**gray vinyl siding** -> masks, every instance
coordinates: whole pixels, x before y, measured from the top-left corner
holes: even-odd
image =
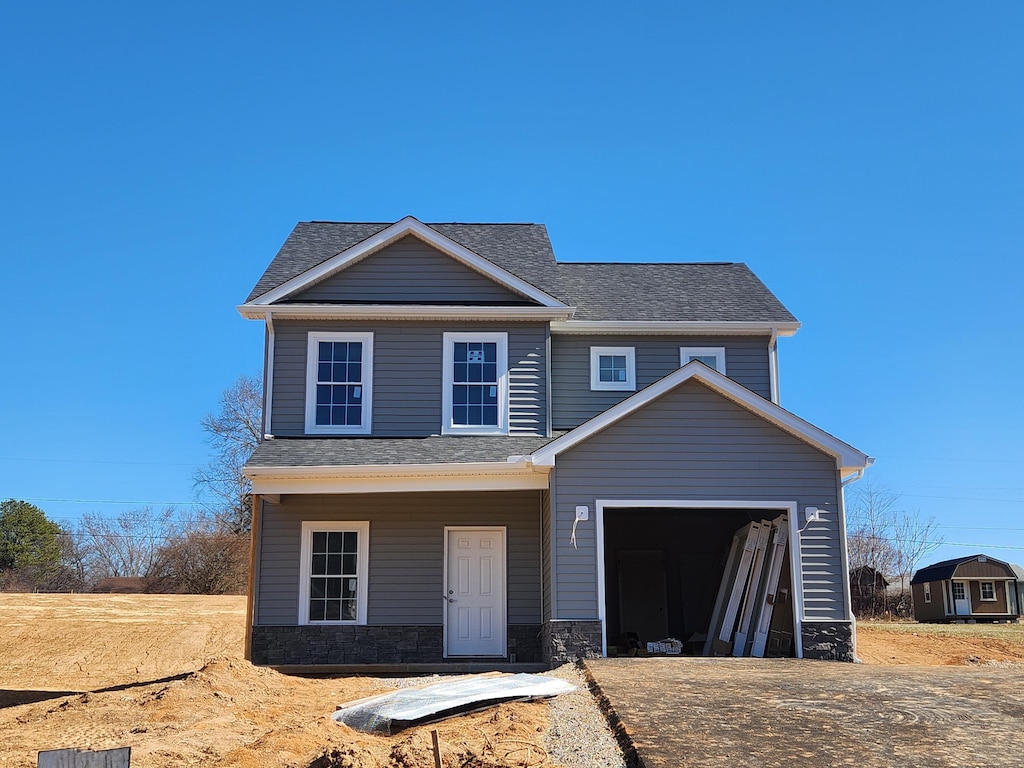
[[[275,332],[272,433],[281,436],[301,436],[305,429],[306,365],[309,331],[372,332],[374,362],[372,404],[372,435],[382,437],[426,436],[441,433],[443,369],[442,368],[443,336],[445,332],[508,333],[509,401],[509,432],[513,435],[543,435],[547,434],[546,323],[433,323],[417,322],[345,323],[276,321]]]
[[[580,523],[576,533],[578,549],[570,545],[575,505],[587,504],[593,511],[597,500],[765,501],[796,502],[799,510],[815,505],[823,511],[821,522],[805,524],[799,539],[805,620],[847,620],[841,550],[838,472],[833,459],[696,382],[688,382],[558,457],[552,478],[555,592],[554,603],[558,619],[593,619],[598,616],[596,523]]]
[[[544,621],[550,620],[553,614],[551,602],[551,542],[550,528],[551,516],[551,493],[546,490],[541,492],[541,558],[542,580],[542,611]]]
[[[593,336],[557,334],[552,336],[552,417],[554,430],[571,429],[630,396],[634,392],[590,390],[590,347],[598,346],[635,347],[637,391],[642,389],[680,367],[680,347],[724,347],[726,355],[726,375],[766,399],[770,399],[769,338],[744,336],[733,337],[627,336]]]
[[[302,292],[286,299],[288,303],[436,304],[466,305],[481,304],[528,304],[533,303],[445,254],[441,253],[414,237],[409,236],[361,260]]]
[[[541,619],[541,572],[539,492],[487,492],[284,496],[280,505],[264,504],[259,548],[260,564],[255,621],[256,625],[295,625],[298,619],[299,553],[302,521],[369,521],[368,625],[441,625],[442,617],[445,525],[506,526],[508,624],[539,624]]]

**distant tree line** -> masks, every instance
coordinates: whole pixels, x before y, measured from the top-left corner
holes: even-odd
[[[174,508],[156,510],[146,507],[129,510],[112,517],[93,513],[84,514],[76,526],[63,526],[49,519],[44,511],[28,501],[12,499],[0,502],[0,591],[90,591],[110,579],[140,579],[149,591],[207,594],[243,593],[247,588],[251,518],[251,486],[240,470],[262,435],[262,389],[258,378],[243,376],[222,393],[219,412],[205,416],[201,423],[215,456],[192,477],[203,504],[200,513],[182,517]]]

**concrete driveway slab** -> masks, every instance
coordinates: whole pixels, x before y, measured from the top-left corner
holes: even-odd
[[[1024,667],[1017,665],[988,665],[980,667],[887,667],[788,659],[658,658],[589,659],[585,664],[589,676],[610,707],[644,768],[720,768],[784,766],[791,768],[826,768],[831,766],[961,768],[965,766],[1019,768],[1024,762]]]

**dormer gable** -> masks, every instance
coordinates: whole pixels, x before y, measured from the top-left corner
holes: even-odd
[[[531,306],[564,309],[565,304],[522,277],[511,272],[413,217],[409,216],[374,233],[250,298],[243,307],[250,308],[300,304],[451,305]]]

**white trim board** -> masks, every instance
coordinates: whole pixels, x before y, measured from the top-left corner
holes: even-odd
[[[575,446],[690,380],[695,380],[785,431],[835,458],[838,469],[843,473],[861,470],[872,464],[874,459],[779,406],[759,396],[732,380],[697,361],[693,361],[612,407],[538,450],[530,458],[535,466],[554,466],[557,455]]]
[[[713,509],[736,509],[766,511],[777,510],[787,515],[789,523],[791,582],[792,597],[794,601],[794,641],[797,658],[803,658],[802,637],[802,626],[804,615],[799,530],[796,519],[798,504],[794,501],[679,500],[621,499],[596,499],[595,503],[598,618],[602,627],[602,655],[607,657],[607,632],[604,553],[604,509],[642,508]]]
[[[591,334],[692,335],[696,334],[709,335],[764,335],[793,336],[801,326],[799,322],[778,323],[758,322],[698,321],[648,321],[644,320],[622,321],[616,320],[598,321],[568,320],[551,323],[551,333],[556,334]]]
[[[566,307],[563,303],[421,222],[412,216],[407,216],[400,220],[316,266],[270,290],[245,305],[267,305],[280,301],[325,279],[366,257],[409,235],[413,235],[425,243],[508,289],[546,307]]]
[[[379,304],[355,305],[339,304],[335,305],[315,304],[261,305],[246,304],[235,307],[245,319],[261,319],[271,316],[281,319],[296,320],[462,320],[536,322],[566,319],[575,311],[575,307],[517,306],[429,305],[401,305]]]

